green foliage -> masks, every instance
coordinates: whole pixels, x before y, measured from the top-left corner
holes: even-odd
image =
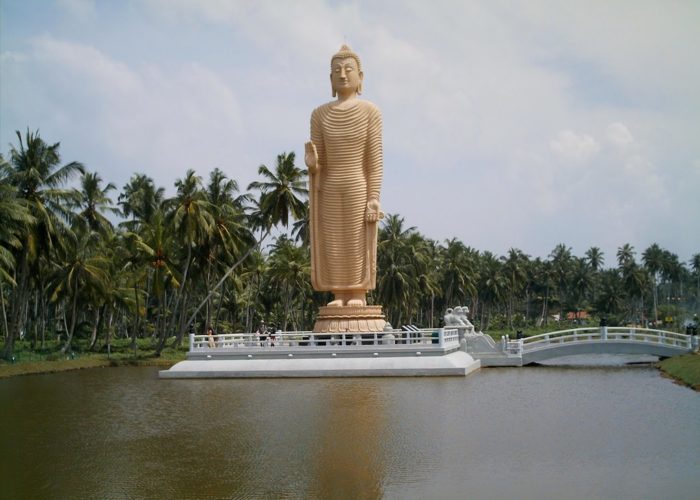
[[[159,366],[165,369],[180,361],[185,359],[187,349],[183,347],[178,349],[165,349],[158,358],[153,354],[152,343],[149,339],[140,339],[138,348],[134,351],[128,339],[121,339],[113,342],[109,354],[105,348],[97,352],[90,351],[87,340],[76,340],[74,351],[69,354],[60,354],[61,343],[56,341],[48,341],[43,349],[33,349],[30,341],[18,341],[15,346],[14,361],[0,360],[0,378],[19,375],[39,373],[55,372],[85,368],[90,368],[127,365],[150,366]]]
[[[291,218],[299,220],[305,216],[305,206],[300,197],[305,197],[308,193],[305,180],[306,171],[295,167],[295,154],[292,152],[288,154],[284,153],[277,156],[277,164],[274,172],[264,165],[260,165],[258,172],[266,181],[255,181],[248,186],[248,190],[259,190],[261,194],[259,208],[266,226],[281,224],[286,228]]]

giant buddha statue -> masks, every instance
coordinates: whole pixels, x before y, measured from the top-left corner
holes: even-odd
[[[312,284],[315,290],[332,292],[335,298],[321,311],[314,330],[328,332],[357,331],[381,331],[385,323],[379,306],[366,306],[366,292],[376,287],[376,263],[377,225],[382,216],[379,199],[383,168],[382,157],[382,120],[380,110],[373,103],[357,98],[362,90],[363,75],[360,58],[347,45],[343,45],[338,53],[332,56],[330,77],[334,100],[316,108],[311,115],[311,140],[305,144],[305,161],[309,171],[311,264]]]

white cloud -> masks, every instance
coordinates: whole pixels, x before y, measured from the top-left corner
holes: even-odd
[[[550,2],[542,0],[533,0],[523,5],[511,18],[520,23],[529,21],[529,32],[543,41],[555,39],[557,43],[546,46],[552,59],[581,62],[596,70],[599,76],[620,87],[618,90],[639,107],[676,106],[700,112],[700,99],[687,100],[700,86],[700,65],[691,63],[689,48],[700,46],[700,30],[696,30],[700,12],[700,2],[681,2],[661,3],[624,0],[613,2]]]
[[[65,86],[74,85],[76,89],[81,88],[92,93],[101,93],[105,94],[114,93],[129,95],[141,90],[142,79],[123,63],[113,60],[93,47],[57,39],[47,34],[33,40],[34,49],[33,54],[35,60],[45,68],[51,67],[54,71],[52,77]],[[76,75],[82,79],[75,81]]]
[[[553,152],[563,159],[580,163],[588,160],[600,151],[600,146],[594,138],[586,134],[578,134],[570,130],[563,130],[558,133],[556,139],[550,140],[550,147]]]
[[[238,100],[230,86],[208,68],[192,63],[169,69],[154,66],[133,67],[113,59],[93,47],[44,36],[35,40],[32,52],[17,71],[25,71],[28,79],[42,78],[48,86],[50,98],[42,99],[45,113],[51,120],[30,125],[50,129],[58,129],[64,144],[72,140],[101,148],[102,158],[87,168],[113,171],[102,176],[108,180],[124,164],[131,165],[131,171],[124,173],[117,181],[122,182],[136,171],[145,170],[162,185],[171,186],[175,176],[181,176],[189,167],[206,173],[216,166],[224,168],[237,166],[236,158],[244,136]],[[234,178],[238,172],[228,172]]]
[[[633,175],[640,176],[646,176],[650,175],[653,171],[653,164],[647,159],[641,156],[637,155],[633,155],[626,159],[625,166],[625,170],[629,173]]]
[[[607,139],[613,144],[622,148],[626,147],[634,142],[634,138],[628,128],[623,123],[616,122],[608,125],[606,132]]]
[[[20,52],[7,51],[0,53],[0,63],[6,63],[8,64],[21,62],[26,60],[26,55]]]
[[[56,0],[58,6],[62,9],[69,15],[82,20],[94,20],[97,14],[96,6],[94,0]]]

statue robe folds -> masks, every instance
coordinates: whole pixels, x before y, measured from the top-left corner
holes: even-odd
[[[358,99],[345,109],[334,101],[314,109],[311,118],[311,139],[318,152],[318,172],[310,177],[310,211],[312,286],[315,290],[336,292],[374,289],[376,285],[377,222],[367,223],[367,202],[372,198],[379,200],[383,169],[382,148],[382,120],[380,110],[370,102]]]

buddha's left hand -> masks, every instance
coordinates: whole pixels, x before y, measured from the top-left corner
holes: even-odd
[[[372,198],[367,202],[366,219],[367,221],[372,223],[376,222],[384,217],[384,213],[380,209],[380,202],[376,199]]]

